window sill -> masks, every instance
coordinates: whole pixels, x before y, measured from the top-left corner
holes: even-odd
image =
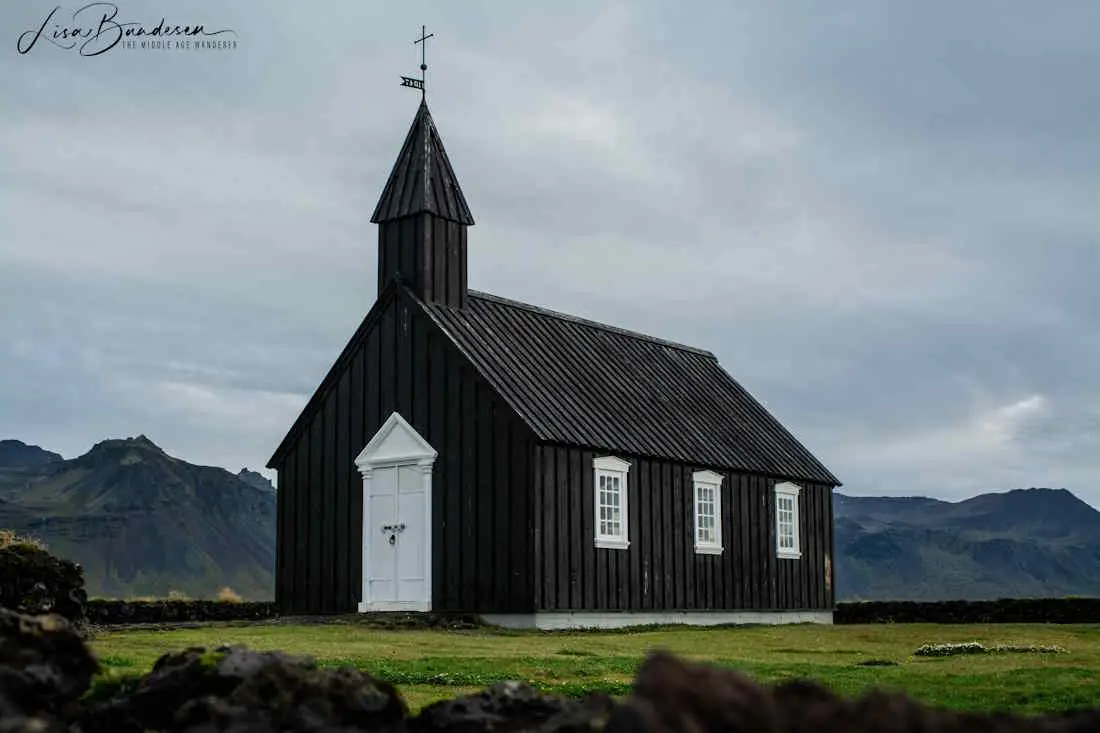
[[[696,545],[695,550],[696,554],[721,555],[725,549],[721,546],[707,545]]]
[[[594,541],[597,548],[608,549],[628,549],[630,544],[629,540],[609,538],[598,538]]]
[[[781,551],[777,552],[777,558],[782,559],[801,559],[802,555],[800,551],[791,551]]]

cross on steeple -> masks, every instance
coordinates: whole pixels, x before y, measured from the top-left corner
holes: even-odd
[[[426,27],[422,25],[421,37],[414,41],[414,45],[421,44],[421,65],[420,63],[421,78],[417,79],[401,76],[403,86],[421,89],[423,101],[425,97],[425,73],[427,68],[425,52],[426,52],[426,40],[434,36],[434,34],[426,34]]]

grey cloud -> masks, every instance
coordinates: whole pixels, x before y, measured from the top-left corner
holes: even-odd
[[[397,87],[397,75],[416,72],[413,34],[424,21],[432,32],[429,80],[432,109],[478,223],[470,235],[471,286],[705,347],[818,453],[854,493],[920,493],[953,498],[980,491],[1060,483],[1100,506],[1096,455],[1100,301],[1092,293],[1100,263],[1099,170],[1097,9],[1092,5],[850,3],[807,11],[770,3],[565,3],[542,9],[491,2],[406,7],[334,1],[319,9],[199,3],[185,11],[241,33],[237,51],[193,56],[113,52],[93,61],[47,49],[0,63],[0,94],[20,102],[0,122],[0,215],[0,432],[74,455],[104,436],[144,433],[192,461],[260,467],[374,300],[375,232],[367,220],[415,109],[415,93]],[[0,7],[0,28],[21,28],[48,6],[38,2]],[[142,18],[185,13],[175,1],[142,3]]]

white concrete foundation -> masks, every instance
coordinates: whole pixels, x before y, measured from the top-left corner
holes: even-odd
[[[546,611],[529,614],[482,614],[481,618],[487,623],[505,628],[555,630],[595,628],[624,628],[636,626],[661,625],[711,626],[718,625],[773,625],[811,623],[829,625],[833,624],[833,611],[679,611]]]

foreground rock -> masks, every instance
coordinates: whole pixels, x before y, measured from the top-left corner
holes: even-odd
[[[84,733],[136,733],[149,730],[200,732],[213,731],[465,731],[575,730],[592,730],[591,722],[605,719],[612,706],[610,699],[599,695],[582,702],[541,694],[528,686],[511,683],[498,684],[479,694],[436,703],[412,718],[394,686],[355,669],[318,669],[311,660],[278,652],[259,652],[240,647],[221,647],[210,651],[196,648],[163,656],[133,691],[90,705],[79,719]]]
[[[353,669],[318,669],[310,660],[275,652],[259,652],[240,647],[221,647],[211,651],[196,648],[162,656],[135,690],[91,707],[85,714],[81,726],[87,733],[114,731],[177,730],[182,731],[265,730],[319,731],[338,730],[401,731],[408,710],[393,686]]]
[[[137,733],[147,731],[180,731],[188,733],[265,733],[269,732],[350,733],[357,731],[428,733],[457,733],[537,731],[541,733],[643,733],[727,731],[733,733],[927,732],[986,731],[991,733],[1100,731],[1100,711],[1041,718],[959,714],[929,709],[902,695],[872,694],[858,700],[841,699],[817,684],[800,681],[767,688],[736,672],[687,663],[663,652],[651,655],[639,670],[633,694],[619,703],[602,694],[576,700],[546,695],[520,683],[499,683],[478,694],[435,703],[412,717],[394,686],[355,669],[319,669],[312,660],[276,652],[259,652],[242,647],[194,648],[163,655],[146,676],[113,685],[101,680],[88,692],[99,666],[71,625],[58,615],[31,617],[0,609],[0,733]]]
[[[615,703],[607,695],[593,694],[580,701],[542,694],[530,686],[515,682],[497,683],[481,693],[438,702],[422,709],[417,717],[410,721],[409,730],[419,732],[437,732],[460,733],[480,731],[540,731],[575,732],[600,730],[615,708]]]
[[[80,565],[53,555],[37,542],[18,536],[7,530],[0,530],[0,607],[31,615],[56,613],[79,626],[85,621],[85,605],[87,600],[82,569]]]
[[[722,731],[745,733],[954,733],[972,732],[993,733],[1071,733],[1100,732],[1100,709],[1060,716],[1028,717],[1003,714],[967,714],[929,708],[904,695],[874,692],[855,700],[841,698],[816,683],[800,680],[765,688],[737,671],[687,663],[663,652],[651,655],[639,669],[633,693],[613,715],[604,733],[642,732],[646,733]]]
[[[99,666],[72,625],[58,615],[28,616],[0,608],[0,731],[6,733],[25,730],[43,732],[62,728],[57,718],[69,718],[76,714],[76,699],[88,688],[94,674],[100,671]]]

